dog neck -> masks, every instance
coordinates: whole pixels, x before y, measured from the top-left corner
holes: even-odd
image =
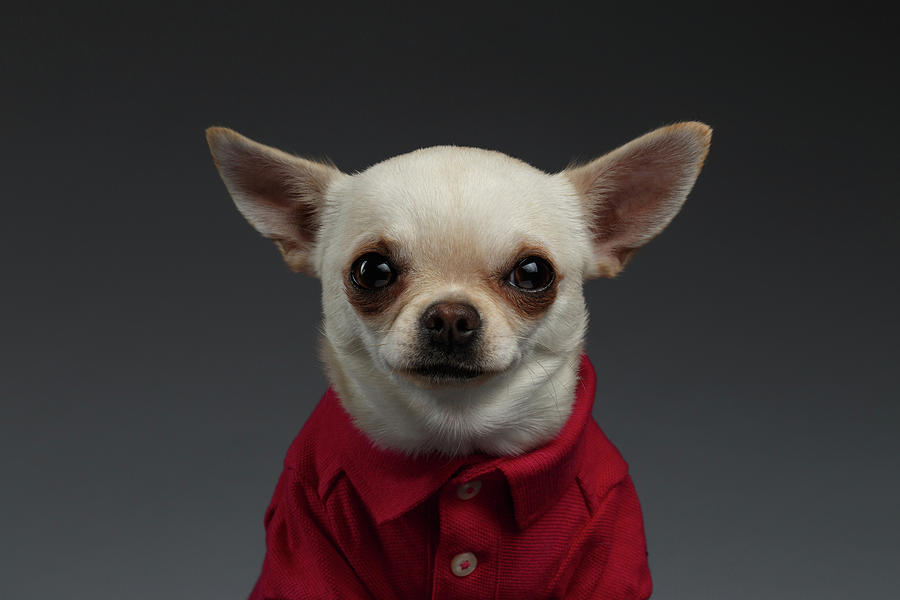
[[[321,349],[323,360],[333,387],[343,406],[355,423],[377,446],[412,455],[436,452],[448,456],[461,456],[478,453],[499,456],[517,455],[536,448],[553,439],[563,427],[572,410],[581,346],[567,354],[545,353],[536,350],[509,370],[484,382],[428,390],[395,375],[386,375],[373,366],[369,357],[339,351],[323,336]]]

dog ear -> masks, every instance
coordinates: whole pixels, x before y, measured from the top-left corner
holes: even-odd
[[[564,172],[581,196],[589,219],[594,245],[594,260],[585,277],[612,277],[619,273],[635,251],[661,232],[671,221],[680,209],[698,176],[709,149],[712,129],[700,122],[683,122],[652,131],[585,165],[569,168]]]
[[[334,167],[294,156],[254,141],[224,127],[210,127],[205,133],[215,164],[237,208],[250,224],[265,237],[274,240],[285,261],[292,270],[317,275],[310,256],[318,234],[325,193],[330,183],[342,173]]]

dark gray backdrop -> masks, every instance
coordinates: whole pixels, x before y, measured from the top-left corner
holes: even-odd
[[[239,218],[212,166],[202,133],[207,125],[222,124],[289,151],[331,158],[347,172],[422,146],[450,143],[499,149],[549,171],[600,154],[656,126],[684,119],[704,120],[715,128],[710,158],[685,208],[666,232],[638,254],[620,279],[587,284],[592,319],[588,346],[600,377],[595,416],[629,462],[643,503],[656,598],[893,598],[898,586],[898,305],[897,50],[895,25],[860,5],[793,14],[751,3],[714,12],[681,6],[508,7],[502,10],[452,4],[358,11],[294,3],[232,7],[219,4],[142,8],[133,5],[13,10],[0,17],[3,315],[0,390],[0,596],[7,598],[242,598],[253,585],[263,553],[262,516],[288,445],[326,385],[314,354],[319,308],[317,281],[288,273],[274,249]]]

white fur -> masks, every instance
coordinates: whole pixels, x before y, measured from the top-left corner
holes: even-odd
[[[453,455],[480,451],[493,454],[517,454],[546,441],[557,432],[571,411],[575,374],[586,324],[581,275],[590,257],[590,243],[578,195],[565,177],[548,175],[499,153],[470,148],[435,147],[392,158],[358,175],[339,179],[328,191],[316,259],[323,286],[324,331],[346,383],[340,391],[345,406],[357,423],[377,444],[413,453],[435,450]],[[490,368],[504,372],[479,385],[426,389],[396,373],[412,350],[411,345],[422,309],[437,301],[468,301],[482,313]],[[374,332],[346,300],[342,270],[360,243],[380,237],[391,238],[410,256],[420,279],[436,281],[399,311],[388,329]],[[506,264],[524,240],[548,249],[562,282],[555,303],[538,323],[522,323],[499,307],[469,267],[474,264],[488,271]]]

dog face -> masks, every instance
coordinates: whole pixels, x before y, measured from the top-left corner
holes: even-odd
[[[549,177],[534,168],[499,153],[467,148],[435,147],[391,159],[334,185],[330,201],[336,209],[322,220],[321,235],[330,242],[321,246],[320,262],[327,337],[342,348],[364,346],[376,369],[397,382],[436,390],[445,386],[474,386],[513,367],[538,344],[555,347],[563,340],[580,337],[584,314],[580,283],[590,243],[577,198],[562,177]],[[554,199],[552,212],[547,210],[547,199]]]
[[[380,445],[408,452],[515,454],[537,446],[554,436],[570,413],[577,366],[587,321],[582,290],[584,278],[617,274],[635,250],[661,231],[676,214],[695,180],[708,148],[710,128],[698,123],[685,123],[654,131],[593,162],[552,175],[496,151],[446,146],[429,148],[394,157],[351,177],[330,166],[281,153],[222,128],[209,129],[208,138],[218,168],[241,213],[264,235],[274,240],[291,268],[321,277],[324,318],[323,356],[334,386],[357,425]]]

